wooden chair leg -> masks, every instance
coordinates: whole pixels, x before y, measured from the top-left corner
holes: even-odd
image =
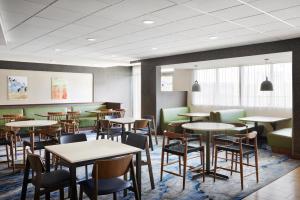
[[[10,147],[11,155],[12,162],[13,174],[15,171],[15,161],[13,149],[13,144],[12,142]],[[25,162],[24,161],[24,163],[25,163]]]
[[[45,195],[45,200],[50,200],[50,192],[46,192]]]
[[[182,172],[181,167],[181,156],[178,156],[178,161],[179,167],[178,165],[179,171],[180,176]]]
[[[231,155],[232,153],[231,160],[231,170],[230,174],[232,175],[233,173],[233,169],[234,157],[234,153],[232,151]]]
[[[59,192],[60,194],[60,200],[64,200],[64,188],[60,188]]]
[[[154,150],[153,145],[151,132],[149,132],[149,145],[152,151]]]
[[[113,200],[117,200],[117,193],[113,193]]]
[[[8,145],[5,145],[6,153],[7,161],[7,165],[9,169],[10,166],[10,160],[9,156],[10,152],[9,153]]]
[[[80,186],[79,199],[80,200],[84,199],[83,198],[83,188],[84,187]],[[70,191],[70,188],[69,189]]]
[[[259,182],[259,178],[258,165],[258,153],[256,149],[255,154],[255,164],[256,172],[256,176],[257,184]]]
[[[40,192],[39,188],[35,188],[34,195],[34,200],[40,200]]]
[[[205,182],[205,164],[204,155],[204,151],[199,152],[201,153],[201,158],[202,170],[202,174],[203,182]]]
[[[163,172],[164,162],[164,153],[165,155],[164,151],[162,151],[161,160],[161,166],[160,177],[160,181],[162,181]]]
[[[26,147],[27,146],[23,145],[23,164],[27,163],[26,162],[25,157],[26,159]]]
[[[240,154],[239,157],[240,157],[239,162],[240,160],[240,172],[241,184],[241,188],[243,191],[243,155]]]
[[[211,161],[212,167],[214,165],[214,161],[215,149],[215,144],[216,146],[214,139],[212,143],[212,148]]]
[[[17,136],[15,136],[14,138],[15,142],[14,140],[15,153],[15,158],[17,161]]]
[[[150,154],[148,145],[146,143],[146,148],[145,148],[147,160],[149,174],[151,186],[152,191],[154,189],[155,189],[154,179],[153,176],[153,172],[152,167]]]
[[[187,163],[187,155],[184,155],[183,158],[184,165],[183,170],[183,191],[185,188],[186,177]]]
[[[88,167],[89,166],[85,165],[85,172],[86,180],[88,180]]]
[[[215,156],[214,169],[214,183],[216,179],[217,162],[218,153],[218,149],[216,148],[215,148]]]

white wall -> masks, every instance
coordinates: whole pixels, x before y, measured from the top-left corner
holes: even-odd
[[[246,107],[222,106],[208,106],[192,105],[191,98],[192,100],[191,96],[192,94],[191,89],[193,82],[192,69],[176,69],[174,72],[173,81],[173,85],[174,91],[188,91],[188,105],[191,109],[192,112],[209,112],[215,110],[239,108],[245,109],[248,116],[252,116],[256,115],[265,116],[292,117],[292,109],[288,110],[287,109],[273,108],[256,108]]]
[[[89,73],[77,73],[55,72],[38,71],[18,70],[14,70],[0,69],[0,105],[30,104],[39,104],[62,103],[69,103],[92,102],[93,100],[93,74]],[[10,76],[26,76],[28,80],[28,100],[8,100],[7,77]],[[65,79],[68,85],[68,99],[64,100],[51,100],[51,77],[57,78],[61,78]]]

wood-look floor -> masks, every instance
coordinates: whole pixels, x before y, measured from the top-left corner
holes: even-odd
[[[271,183],[245,198],[243,199],[246,200],[300,200],[300,167],[299,167],[286,175]]]

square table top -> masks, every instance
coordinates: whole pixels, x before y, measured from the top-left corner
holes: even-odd
[[[257,122],[268,123],[273,123],[277,122],[292,119],[290,118],[277,117],[261,116],[251,116],[247,117],[239,118],[240,121]]]
[[[142,151],[141,149],[124,144],[116,142],[110,140],[102,139],[100,140],[95,140],[80,142],[65,144],[46,146],[45,149],[50,152],[56,155],[66,161],[70,163],[77,163],[81,162],[94,160],[106,158],[136,153]]]

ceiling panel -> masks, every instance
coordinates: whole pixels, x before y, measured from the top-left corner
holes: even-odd
[[[105,3],[100,1],[94,0],[84,0],[84,2],[81,0],[60,0],[54,4],[54,7],[62,8],[67,10],[71,10],[71,11],[84,13],[86,14],[100,10],[108,6],[109,5]]]
[[[79,20],[74,23],[76,24],[86,26],[90,26],[98,28],[98,29],[103,28],[116,24],[120,23],[120,21],[109,19],[102,16],[92,15],[87,17],[86,17]]]
[[[180,5],[175,5],[177,6],[168,7],[170,8],[160,10],[153,13],[154,16],[157,16],[166,19],[174,21],[185,18],[187,18],[201,14],[201,13],[198,12],[187,7]]]
[[[274,22],[277,22],[277,20],[265,14],[261,14],[259,15],[253,16],[240,19],[234,20],[233,21],[244,26],[251,27],[259,25],[266,24]]]
[[[291,27],[286,24],[283,23],[278,21],[279,22],[276,22],[260,25],[252,27],[262,32],[265,32],[279,30],[285,30],[292,29]]]
[[[45,6],[46,5],[34,3],[27,1],[21,0],[1,0],[1,4],[0,9],[2,12],[3,10],[5,11],[17,13],[22,14],[28,14],[32,15],[32,14],[37,12]]]
[[[277,10],[283,9],[295,6],[300,5],[300,1],[298,0],[260,0],[251,2],[248,3],[258,8],[268,12],[272,11]]]
[[[291,7],[289,8],[276,11],[271,12],[269,13],[284,20],[287,19],[293,18],[300,17],[300,6],[294,6],[296,7]]]
[[[241,3],[235,0],[227,0],[223,1],[217,0],[193,0],[183,4],[185,5],[194,8],[198,9],[205,12],[211,12],[228,8],[236,6],[241,4]]]
[[[241,18],[243,18],[247,17],[261,14],[262,13],[254,9],[250,8],[248,7],[250,6],[242,5],[238,5],[240,6],[236,6],[229,8],[213,12],[210,13],[212,14],[219,17],[224,18],[228,20],[233,20]]]

